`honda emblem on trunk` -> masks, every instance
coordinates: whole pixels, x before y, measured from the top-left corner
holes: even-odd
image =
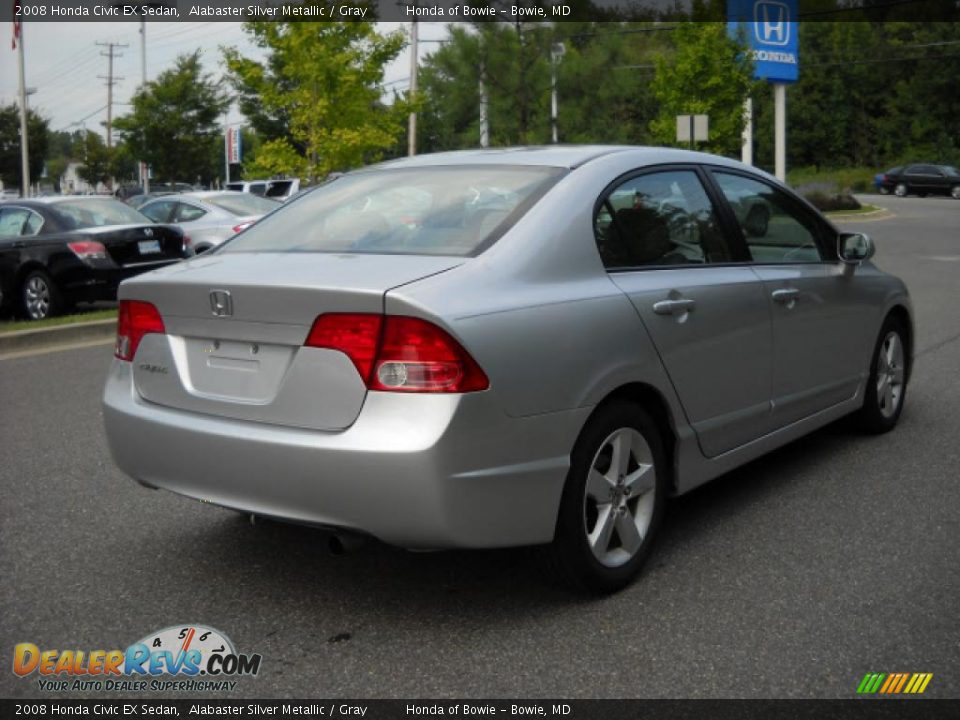
[[[143,232],[146,237],[151,237],[153,236],[153,232],[151,228],[143,228]]]
[[[213,315],[220,317],[232,316],[233,312],[232,299],[229,291],[225,290],[212,290],[210,293],[210,304]]]

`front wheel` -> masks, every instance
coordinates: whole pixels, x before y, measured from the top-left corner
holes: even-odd
[[[663,515],[667,491],[667,474],[665,456],[659,430],[647,413],[633,403],[614,401],[600,408],[583,431],[575,446],[560,508],[554,542],[546,550],[548,563],[559,577],[575,587],[597,593],[609,593],[622,588],[636,577],[649,554]]]
[[[907,386],[907,366],[909,354],[906,342],[907,334],[902,322],[896,318],[890,316],[884,323],[878,338],[871,362],[871,370],[864,396],[864,404],[858,414],[859,423],[866,431],[879,434],[891,430],[898,422],[904,403]]]

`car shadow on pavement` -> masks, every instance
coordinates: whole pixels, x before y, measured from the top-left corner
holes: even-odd
[[[373,541],[354,551],[337,557],[328,550],[329,534],[319,529],[262,520],[252,526],[247,517],[223,510],[206,525],[191,525],[183,544],[203,547],[203,562],[214,562],[244,588],[286,604],[295,599],[319,607],[349,603],[352,615],[367,613],[407,615],[418,612],[479,614],[488,620],[501,611],[515,615],[526,608],[531,614],[598,601],[556,584],[539,572],[535,552],[529,549],[423,552],[410,552]],[[813,481],[807,468],[828,462],[839,449],[862,437],[841,420],[670,502],[659,543],[644,576],[624,592],[641,601],[647,584],[669,563],[682,560],[683,553],[723,531],[719,526],[751,505],[779,502],[777,495],[795,484]]]

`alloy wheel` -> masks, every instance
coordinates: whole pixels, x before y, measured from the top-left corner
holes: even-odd
[[[45,279],[37,274],[28,279],[24,287],[24,303],[28,316],[32,319],[37,320],[46,318],[49,314],[51,302],[51,291],[49,286]]]
[[[638,431],[629,427],[623,427],[610,434],[598,449],[590,466],[584,498],[584,530],[588,544],[595,558],[605,567],[618,567],[630,561],[640,549],[652,521],[656,488],[656,475],[653,454],[649,445]]]
[[[891,331],[885,337],[878,354],[876,373],[877,401],[881,415],[886,418],[892,417],[899,407],[903,393],[905,374],[904,352],[902,340],[897,332]]]

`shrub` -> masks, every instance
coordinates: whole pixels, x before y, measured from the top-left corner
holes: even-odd
[[[807,200],[821,211],[829,211],[856,210],[861,208],[861,204],[857,201],[849,191],[837,193],[829,193],[822,190],[811,190],[802,194]]]

